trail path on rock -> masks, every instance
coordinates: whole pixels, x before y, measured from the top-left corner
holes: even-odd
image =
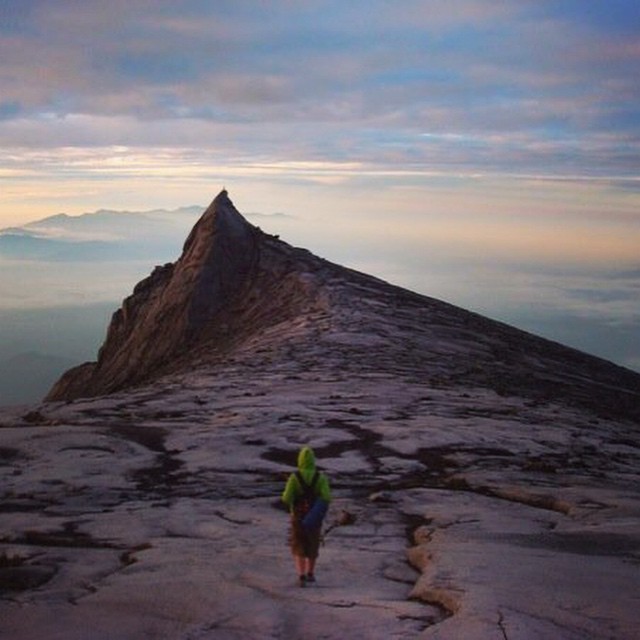
[[[386,374],[364,374],[347,385],[336,370],[309,371],[305,361],[285,360],[269,365],[266,356],[253,378],[240,360],[212,369],[205,368],[134,391],[103,398],[45,405],[33,413],[0,415],[0,475],[3,497],[0,553],[21,559],[24,574],[47,570],[49,578],[35,588],[2,590],[0,638],[42,640],[300,638],[357,638],[633,638],[638,625],[639,508],[637,474],[640,451],[633,425],[615,421],[593,428],[597,418],[577,408],[496,395],[493,391],[470,387],[431,388]],[[321,552],[316,588],[298,589],[286,542],[287,516],[277,502],[300,445],[312,445],[331,480],[334,496],[328,524],[345,510],[356,517],[353,524],[332,529]]]

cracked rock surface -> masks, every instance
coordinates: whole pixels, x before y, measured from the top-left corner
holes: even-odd
[[[4,412],[0,427],[2,506],[0,554],[22,558],[23,572],[45,572],[46,581],[17,589],[3,577],[0,607],[4,633],[10,638],[304,638],[310,628],[317,638],[633,638],[638,625],[639,511],[637,473],[640,454],[636,424],[620,422],[595,422],[591,415],[553,403],[531,407],[525,401],[478,388],[432,389],[380,375],[346,382],[333,375],[293,370],[290,359],[284,372],[277,363],[250,377],[238,362],[107,397],[41,406],[41,424],[25,423],[23,415]],[[300,445],[312,445],[331,480],[335,498],[324,528],[329,529],[319,562],[317,588],[298,589],[286,544],[287,517],[277,500]]]
[[[338,639],[440,638],[450,640],[534,639],[575,640],[635,639],[640,625],[640,376],[600,360],[329,263],[246,226],[223,191],[190,237],[180,262],[162,269],[139,286],[116,316],[98,360],[63,377],[47,402],[33,408],[0,411],[0,637],[15,640],[78,640],[323,638]],[[286,543],[288,519],[278,499],[302,445],[311,445],[334,490],[314,587],[299,589]],[[232,255],[238,245],[248,252],[243,259]]]

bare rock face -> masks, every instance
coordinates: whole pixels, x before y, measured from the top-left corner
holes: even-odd
[[[234,207],[224,189],[207,209],[186,240],[182,254],[178,261],[156,268],[149,277],[139,283],[112,318],[106,340],[95,363],[86,363],[67,372],[50,391],[47,400],[57,400],[105,394],[155,378],[158,374],[173,371],[185,365],[206,342],[215,354],[224,350],[232,333],[236,338],[244,333],[237,325],[231,333],[231,325],[241,324],[246,329],[250,329],[241,313],[247,311],[255,297],[256,288],[262,289],[264,311],[271,312],[270,322],[279,317],[277,300],[270,296],[276,292],[273,280],[282,276],[276,264],[267,265],[267,246],[275,240],[246,221]],[[265,275],[272,280],[270,287],[265,281]],[[285,313],[291,305],[280,305]]]
[[[157,267],[149,277],[139,283],[114,316],[96,363],[86,363],[62,375],[47,397],[48,401],[103,395],[204,366],[244,357],[256,362],[256,353],[270,352],[279,359],[292,347],[299,353],[322,346],[326,362],[340,362],[339,370],[357,373],[387,371],[441,385],[476,385],[504,395],[523,395],[537,402],[554,398],[594,410],[603,417],[614,416],[640,418],[640,376],[618,366],[442,302],[391,285],[377,279],[331,263],[301,249],[296,249],[245,221],[223,189],[198,221],[185,243],[183,253],[175,263]],[[310,366],[320,366],[309,357]]]

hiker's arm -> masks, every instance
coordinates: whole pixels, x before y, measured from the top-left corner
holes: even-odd
[[[325,474],[322,474],[318,481],[318,496],[327,502],[331,502],[331,495],[329,483],[327,478]]]
[[[288,509],[291,510],[299,491],[299,485],[295,476],[295,474],[291,474],[289,477],[281,498],[283,502],[287,505]]]

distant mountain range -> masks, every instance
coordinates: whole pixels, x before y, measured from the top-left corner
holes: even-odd
[[[172,210],[153,210],[142,212],[126,212],[102,210],[77,216],[59,214],[19,227],[11,227],[0,230],[0,257],[19,260],[74,261],[128,259],[143,259],[159,256],[164,259],[168,251],[175,251],[184,236],[204,209],[199,206],[191,206]]]
[[[76,216],[60,213],[22,226],[0,229],[0,258],[15,260],[28,260],[57,262],[133,260],[155,260],[163,262],[174,257],[180,250],[184,238],[206,207],[194,205],[171,210],[159,209],[137,212],[102,209],[97,211]],[[290,217],[280,213],[269,214],[255,213],[248,216],[254,219],[261,220]]]

